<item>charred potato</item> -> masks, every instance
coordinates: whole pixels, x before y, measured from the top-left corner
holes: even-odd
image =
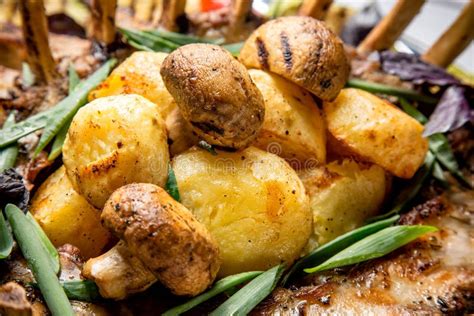
[[[136,182],[147,182],[163,186],[167,178],[169,156],[165,126],[157,105],[138,95],[120,95],[97,99],[80,109],[72,121],[63,149],[63,160],[66,167],[66,172],[75,189],[97,208],[102,208],[106,201],[114,190],[126,184]]]
[[[335,101],[324,103],[323,107],[330,135],[328,149],[342,156],[355,156],[359,158],[379,165],[394,175],[403,178],[411,178],[423,162],[428,148],[428,142],[422,135],[423,127],[420,123],[387,101],[383,100],[372,94],[359,89],[350,88],[342,90]]]
[[[73,244],[80,249],[81,257],[88,258],[99,255],[112,238],[111,234],[100,224],[100,211],[91,206],[87,201],[74,190],[68,178],[65,173],[65,168],[62,167],[54,173],[43,183],[35,194],[31,202],[30,211],[43,229],[54,245],[57,247],[67,244]]]
[[[215,156],[205,150],[194,148],[173,158],[172,164],[177,180],[182,202],[209,231],[219,244],[222,262],[220,277],[249,270],[265,270],[282,262],[290,264],[299,257],[310,236],[312,225],[311,213],[303,185],[295,172],[282,158],[254,147],[250,147],[242,151],[232,153],[220,151]]]
[[[266,70],[278,74],[313,93],[322,100],[333,100],[344,86],[350,73],[350,65],[346,57],[342,41],[326,27],[324,23],[310,17],[296,16],[290,16],[268,21],[256,30],[252,34],[246,41],[240,53],[239,58],[248,68],[254,68]]]
[[[125,241],[131,253],[138,257],[157,277],[159,281],[171,290],[174,294],[194,296],[202,292],[213,283],[220,266],[218,246],[204,226],[194,218],[191,212],[173,198],[163,189],[153,184],[137,183],[125,186],[115,191],[107,202],[101,216],[103,222],[114,234]]]
[[[241,64],[227,51],[219,46],[207,44],[190,44],[178,48],[165,59],[161,68],[161,74],[166,86],[175,100],[183,116],[190,124],[197,135],[212,145],[237,149],[246,147],[255,139],[264,119],[264,105],[262,96],[260,92],[252,81],[245,67]]]
[[[89,94],[89,100],[91,101],[98,98],[115,95],[124,94],[138,94],[157,104],[164,120],[176,106],[173,98],[169,93],[164,84],[160,74],[160,68],[164,59],[166,58],[167,54],[158,52],[135,52],[118,66],[113,71],[105,81]]]
[[[248,70],[251,77],[263,95],[265,104],[265,117],[264,122],[255,142],[254,146],[274,153],[288,160],[294,168],[300,168],[310,163],[319,164],[324,164],[326,157],[326,132],[325,123],[316,104],[310,94],[303,89],[280,77],[260,70]]]
[[[384,170],[376,165],[358,163],[349,159],[340,162],[336,161],[322,167],[298,171],[299,175],[305,187],[310,199],[310,203],[313,216],[314,233],[313,237],[319,245],[326,243],[339,236],[362,225],[370,217],[376,215],[385,198],[387,181]]]

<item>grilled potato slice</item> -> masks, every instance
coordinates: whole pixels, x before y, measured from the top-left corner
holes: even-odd
[[[251,69],[249,73],[252,79],[264,97],[265,109],[265,117],[263,125],[253,145],[285,158],[293,168],[298,169],[310,165],[324,164],[326,157],[326,132],[325,123],[316,104],[309,92],[286,80],[276,75],[259,70]]]
[[[112,71],[108,78],[94,90],[89,93],[89,101],[99,98],[109,96],[123,94],[137,94],[144,97],[158,105],[161,116],[165,119],[170,112],[177,106],[164,84],[160,72],[160,68],[164,59],[169,54],[157,52],[135,52]]]
[[[65,173],[65,169],[63,165],[43,183],[35,194],[31,202],[30,211],[55,246],[57,247],[67,244],[72,244],[80,249],[81,256],[87,259],[99,255],[112,238],[112,236],[107,229],[102,226],[100,220],[100,211],[96,209],[74,190],[68,178]]]
[[[100,98],[93,101],[79,110],[72,122],[63,149],[63,160],[66,167],[66,172],[75,189],[97,208],[101,209],[113,191],[126,184],[137,182],[151,183],[163,186],[167,178],[169,155],[165,125],[157,105],[138,95],[131,94]]]
[[[323,108],[330,136],[328,140],[328,150],[342,156],[355,156],[362,160],[368,161],[379,165],[397,177],[406,178],[411,178],[423,162],[428,148],[428,142],[422,135],[423,127],[420,123],[390,103],[372,94],[362,90],[351,88],[342,90],[334,102],[325,102]]]
[[[376,215],[385,198],[388,180],[383,169],[376,165],[358,163],[350,159],[346,159],[342,161],[334,161],[323,167],[302,170],[298,172],[309,196],[313,217],[314,233],[313,237],[319,245],[326,243],[339,236],[362,225],[370,217]]]
[[[299,257],[309,238],[312,227],[312,217],[304,187],[294,170],[280,157],[250,146],[243,151],[230,153],[221,151],[214,155],[200,148],[193,148],[175,157],[172,162],[180,193],[182,204],[188,208],[200,222],[206,226],[219,245],[222,264],[219,274],[223,276],[250,270],[265,270],[282,262],[290,264]]]

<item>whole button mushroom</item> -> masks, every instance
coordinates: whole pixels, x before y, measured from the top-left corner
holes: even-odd
[[[185,120],[189,122],[196,134],[210,144],[231,149],[241,149],[247,147],[255,138],[263,123],[265,107],[262,95],[251,79],[244,65],[239,62],[227,51],[219,46],[207,44],[191,44],[180,47],[169,55],[164,61],[161,68],[161,74],[166,87],[174,98]]]
[[[324,23],[310,17],[296,16],[278,18],[265,23],[252,33],[245,43],[240,53],[239,58],[242,63],[249,68],[263,69],[277,74],[308,90],[322,100],[328,101],[333,100],[344,86],[350,73],[350,65],[345,53],[342,41],[331,31],[326,27]]]

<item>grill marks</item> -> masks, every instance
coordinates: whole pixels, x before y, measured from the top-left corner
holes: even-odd
[[[282,32],[280,35],[280,39],[281,47],[282,52],[285,65],[287,70],[290,71],[293,65],[291,48],[289,43],[289,39],[286,33]]]
[[[268,59],[269,55],[264,42],[263,42],[261,38],[257,37],[256,40],[257,50],[258,58],[259,62],[263,69],[269,69]]]

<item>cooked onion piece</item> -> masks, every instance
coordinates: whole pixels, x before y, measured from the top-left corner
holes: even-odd
[[[262,149],[278,155],[288,160],[291,166],[295,168],[304,168],[307,164],[316,165],[325,163],[326,155],[326,132],[325,123],[317,106],[309,92],[276,75],[259,70],[251,69],[249,74],[263,95],[265,104],[265,119],[254,145]]]
[[[343,89],[334,102],[326,102],[323,107],[329,131],[331,135],[328,146],[329,150],[343,156],[356,156],[360,159],[377,164],[396,176],[403,178],[411,178],[423,162],[428,148],[428,142],[422,135],[423,127],[420,123],[387,101],[383,100],[372,94],[358,89]]]
[[[219,46],[207,44],[189,44],[181,47],[174,51],[164,60],[161,70],[161,74],[167,88],[176,101],[184,118],[189,122],[196,133],[210,144],[230,148],[237,149],[246,147],[255,139],[264,119],[264,105],[262,96],[260,92],[252,81],[245,67],[240,63],[227,51]]]
[[[63,149],[63,160],[66,167],[66,172],[75,189],[97,208],[102,208],[106,201],[114,190],[126,184],[136,182],[143,182],[152,183],[163,186],[167,178],[169,156],[165,126],[157,105],[138,95],[121,95],[97,99],[80,109],[72,121]]]
[[[305,187],[310,200],[311,209],[313,213],[314,239],[320,245],[330,241],[339,236],[362,225],[370,217],[376,215],[385,198],[388,180],[383,169],[377,165],[361,164],[349,159],[332,162],[326,166],[298,171],[298,173]]]
[[[115,191],[107,202],[101,216],[103,222],[114,234],[125,241],[130,252],[138,258],[157,276],[158,280],[171,290],[175,295],[196,295],[202,292],[211,285],[215,278],[220,266],[218,246],[204,226],[193,217],[192,213],[166,193],[164,189],[152,184],[138,183],[125,186]]]
[[[30,211],[38,222],[54,245],[59,247],[65,244],[72,244],[80,249],[81,256],[87,259],[99,255],[105,247],[112,237],[108,230],[103,227],[100,222],[100,211],[96,209],[74,190],[68,178],[65,173],[65,168],[61,167],[54,173],[43,183],[35,194],[31,202]]]
[[[299,257],[310,236],[312,225],[312,217],[304,187],[294,170],[280,157],[250,146],[243,151],[231,153],[220,151],[215,156],[203,149],[194,148],[174,158],[172,164],[176,176],[182,202],[209,231],[219,244],[222,264],[219,274],[221,276],[252,270],[266,270],[282,262],[290,264]]]
[[[280,75],[315,94],[319,98],[323,100],[333,100],[346,83],[350,72],[350,65],[345,54],[342,41],[321,22],[310,17],[294,16],[278,18],[265,23],[252,33],[245,43],[240,53],[239,58],[246,67],[268,70]]]

